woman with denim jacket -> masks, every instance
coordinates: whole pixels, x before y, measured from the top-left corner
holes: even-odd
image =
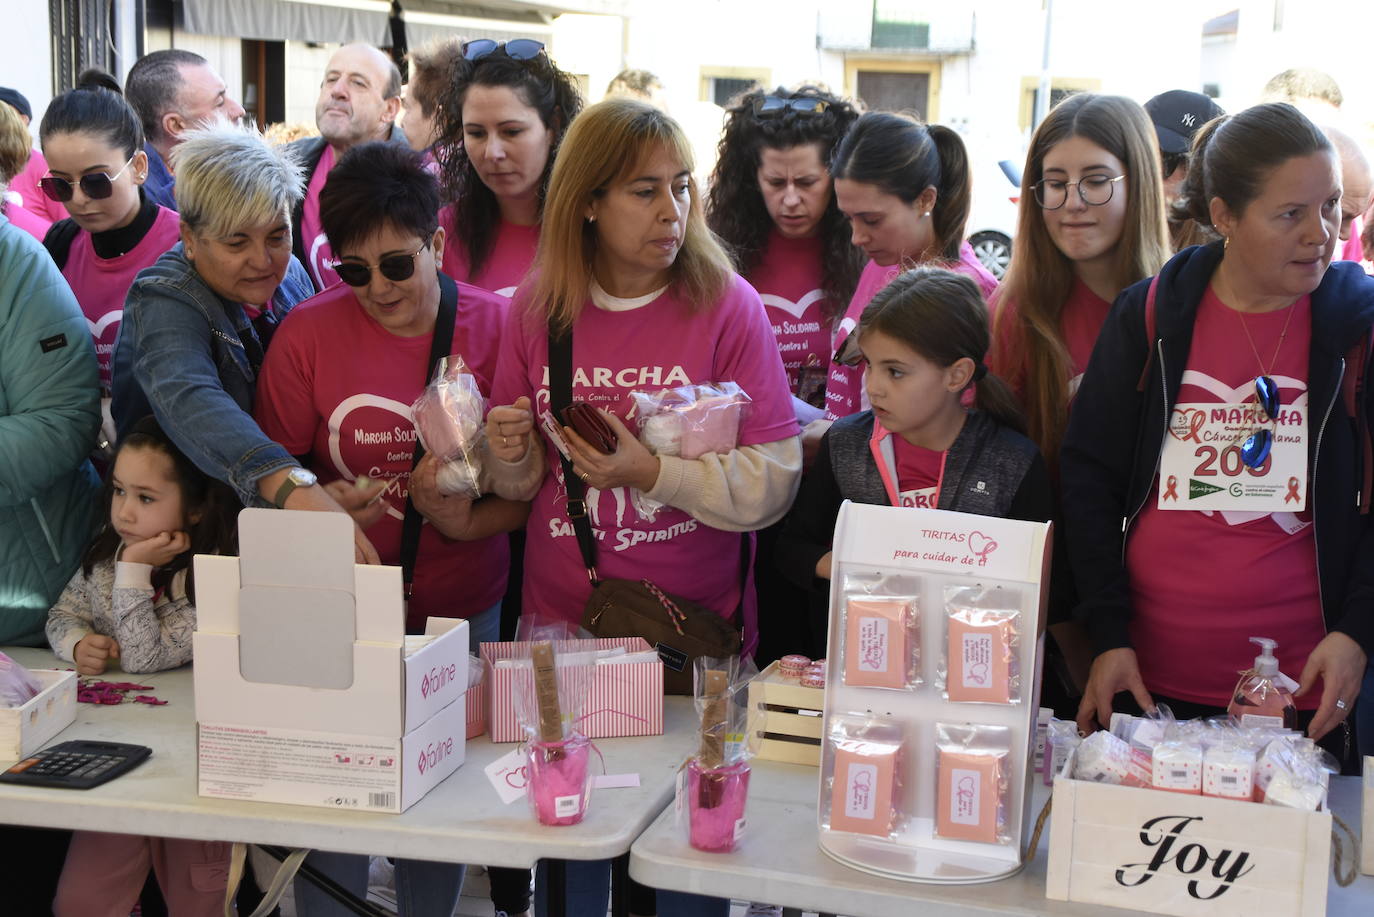
[[[266,436],[252,417],[255,384],[273,331],[291,308],[314,292],[308,277],[291,253],[290,209],[302,195],[301,167],[252,130],[220,125],[189,133],[173,154],[180,208],[181,242],[141,273],[130,288],[113,362],[113,416],[120,434],[151,412],[176,444],[200,469],[232,486],[245,505],[331,511],[360,511],[360,518],[380,485],[368,490],[350,489],[345,482],[322,488],[285,448]],[[354,527],[358,559],[375,564],[378,556],[360,529]]]

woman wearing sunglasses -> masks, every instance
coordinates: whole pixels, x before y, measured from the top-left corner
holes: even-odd
[[[251,416],[255,385],[274,330],[289,311],[313,292],[309,277],[291,253],[290,211],[304,193],[300,166],[254,130],[225,125],[189,132],[173,153],[182,240],[141,273],[130,288],[113,361],[113,415],[121,433],[151,412],[181,450],[208,474],[232,486],[245,505],[362,513],[371,494],[343,484],[322,488],[286,449],[265,434]],[[360,562],[376,562],[376,551],[356,526],[355,547]]]
[[[565,483],[575,475],[585,490],[586,519],[597,538],[595,566],[601,577],[643,578],[731,619],[743,607],[745,650],[754,649],[751,589],[742,587],[741,534],[769,525],[783,515],[796,491],[801,462],[796,423],[776,343],[757,293],[732,271],[729,260],[707,227],[692,172],[692,150],[681,128],[664,113],[642,102],[616,98],[591,107],[573,123],[550,180],[545,228],[531,277],[517,292],[503,337],[487,430],[497,494],[532,501],[524,582],[525,607],[577,624],[591,591]],[[628,427],[631,389],[736,381],[753,402],[741,425],[735,450],[691,459],[651,454]],[[616,437],[610,454],[565,426],[570,460],[566,474],[557,450],[534,433],[535,413],[548,410],[552,382],[549,347],[550,329],[573,336],[563,375],[573,400],[591,404]],[[568,888],[582,890],[569,914],[604,914],[609,863],[568,865]],[[642,518],[631,505],[631,488],[664,505],[651,521]]]
[[[434,145],[444,199],[452,203],[443,210],[440,221],[450,236],[442,269],[450,276],[509,297],[527,272],[537,247],[544,200],[554,159],[566,129],[583,105],[572,77],[554,65],[540,42],[525,38],[503,43],[484,39],[466,42],[449,78],[451,83],[435,102]]]
[[[1266,104],[1211,121],[1195,136],[1183,198],[1192,218],[1215,229],[1224,241],[1181,251],[1153,278],[1125,290],[1104,325],[1078,392],[1061,453],[1064,518],[1079,595],[1078,616],[1088,624],[1095,656],[1078,719],[1083,729],[1108,722],[1118,691],[1147,710],[1165,699],[1180,719],[1217,711],[1229,704],[1237,671],[1250,667],[1252,634],[1277,639],[1281,669],[1302,683],[1296,699],[1306,729],[1346,762],[1351,743],[1341,726],[1351,712],[1374,638],[1374,551],[1368,516],[1361,513],[1364,462],[1370,458],[1367,415],[1354,402],[1357,381],[1368,391],[1370,327],[1374,320],[1374,284],[1356,264],[1331,262],[1340,220],[1340,165],[1325,134],[1289,104]]]
[[[885,112],[869,112],[858,119],[839,146],[830,165],[839,207],[850,223],[852,241],[869,259],[837,330],[827,377],[826,400],[827,417],[832,420],[866,409],[862,367],[850,335],[868,302],[902,270],[922,264],[944,267],[969,275],[977,282],[986,300],[996,288],[997,280],[983,267],[963,236],[969,211],[971,178],[966,147],[957,132],[945,126],[923,124],[911,118]]]
[[[53,225],[44,242],[70,285],[88,321],[97,352],[102,392],[107,400],[111,389],[111,361],[127,293],[136,275],[178,242],[178,214],[149,200],[140,189],[149,171],[140,119],[119,93],[94,86],[75,89],[52,99],[40,124],[40,139],[49,172],[38,182],[44,195],[64,206],[70,217]]]

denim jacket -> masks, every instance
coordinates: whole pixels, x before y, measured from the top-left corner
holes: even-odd
[[[113,357],[113,418],[122,437],[139,418],[151,412],[172,440],[200,469],[232,486],[246,506],[269,506],[257,493],[257,481],[275,471],[297,464],[287,451],[264,434],[251,416],[261,356],[248,353],[243,340],[255,347],[262,339],[240,304],[225,301],[205,284],[178,244],[136,277],[129,291]],[[295,305],[314,293],[309,278],[300,263],[292,258],[284,279],[258,323],[265,332],[279,323]]]

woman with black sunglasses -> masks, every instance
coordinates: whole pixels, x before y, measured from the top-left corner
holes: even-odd
[[[531,264],[538,242],[544,198],[555,155],[567,127],[583,106],[574,79],[554,65],[540,42],[528,38],[504,42],[482,39],[464,43],[461,58],[454,62],[449,84],[434,102],[433,144],[443,195],[448,204],[441,213],[441,222],[450,236],[442,268],[449,276],[510,297]]]
[[[112,356],[127,293],[136,275],[179,241],[178,215],[148,199],[140,189],[149,171],[140,119],[121,95],[92,81],[51,100],[40,125],[40,140],[49,171],[38,183],[45,196],[63,205],[70,216],[52,226],[43,240],[76,296],[89,325],[97,352],[105,417],[109,416]],[[113,442],[113,425],[106,421],[106,440]]]
[[[1368,390],[1374,283],[1357,265],[1331,262],[1340,220],[1340,167],[1327,137],[1290,104],[1267,104],[1209,122],[1195,136],[1182,201],[1195,221],[1215,229],[1223,241],[1181,251],[1152,279],[1140,281],[1122,293],[1104,324],[1074,404],[1061,454],[1064,526],[1080,598],[1077,614],[1089,627],[1095,657],[1078,717],[1081,729],[1108,723],[1117,693],[1147,710],[1166,700],[1179,718],[1210,714],[1228,706],[1238,670],[1250,668],[1252,634],[1277,639],[1281,670],[1300,681],[1297,704],[1308,733],[1350,764],[1350,735],[1340,728],[1354,706],[1374,636],[1374,550],[1363,470],[1371,457],[1368,414],[1360,392]]]
[[[323,481],[368,486],[377,497],[367,519],[359,520],[385,564],[399,564],[414,576],[407,606],[407,630],[420,634],[428,617],[466,617],[473,651],[480,642],[499,640],[500,607],[509,559],[506,532],[523,524],[528,508],[490,495],[477,500],[441,494],[437,482],[439,466],[429,454],[411,471],[416,448],[409,409],[431,376],[430,358],[440,319],[450,323],[451,343],[441,353],[460,355],[486,395],[493,379],[506,307],[502,298],[439,273],[446,240],[437,223],[438,189],[420,154],[395,144],[373,141],[348,150],[333,169],[320,195],[320,217],[342,281],[295,308],[276,334],[258,383],[255,415],[264,432],[296,456]],[[449,914],[456,907],[464,866],[397,860],[396,887],[402,915]],[[363,856],[325,855],[324,868],[359,891],[365,890],[369,860]],[[411,504],[425,522],[414,556],[404,556],[403,527]]]

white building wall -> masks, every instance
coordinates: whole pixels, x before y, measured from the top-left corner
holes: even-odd
[[[8,17],[7,38],[3,62],[0,66],[0,85],[16,89],[29,100],[33,113],[30,129],[36,141],[38,125],[52,96],[52,73],[51,42],[47,4],[43,4],[28,15]]]
[[[315,107],[329,58],[340,45],[335,44],[321,45],[308,45],[302,42],[288,41],[285,45],[285,120],[287,124],[302,123],[313,126],[315,122]]]

